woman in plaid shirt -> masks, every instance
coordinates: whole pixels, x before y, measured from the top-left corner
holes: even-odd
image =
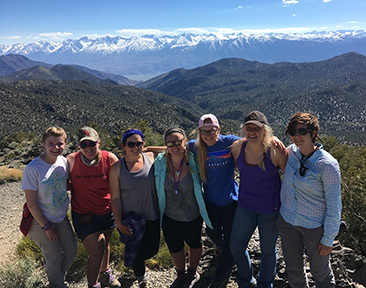
[[[288,159],[284,175],[281,191],[281,202],[280,215],[277,220],[277,225],[280,232],[282,244],[290,285],[294,287],[309,287],[304,267],[304,249],[309,257],[310,269],[316,283],[316,287],[335,287],[335,279],[330,264],[330,254],[332,250],[333,241],[339,231],[341,211],[341,176],[338,162],[315,141],[318,136],[319,124],[318,119],[311,114],[298,112],[291,119],[287,126],[286,134],[290,134],[293,144],[288,147]]]

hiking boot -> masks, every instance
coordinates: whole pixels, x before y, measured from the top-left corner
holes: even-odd
[[[104,272],[100,272],[99,280],[102,285],[105,286],[115,288],[121,287],[121,285],[119,281],[113,277],[111,268],[110,268]]]
[[[184,270],[182,271],[177,271],[177,277],[173,283],[171,284],[170,288],[182,288],[184,286],[186,279],[186,275]]]
[[[187,271],[185,282],[183,286],[185,288],[192,288],[197,282],[200,278],[200,274],[195,270],[197,269],[188,268],[188,273]]]
[[[138,281],[139,288],[143,288],[147,287],[147,281],[145,278],[144,280]]]

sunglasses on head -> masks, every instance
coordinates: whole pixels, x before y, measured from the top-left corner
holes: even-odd
[[[141,145],[142,147],[143,142],[139,141],[138,142],[134,142],[130,141],[131,142],[127,142],[127,146],[130,148],[134,148],[136,146],[138,149]]]
[[[201,134],[201,135],[205,135],[214,134],[217,132],[218,128],[216,127],[213,128],[209,130],[205,130],[201,129],[199,130]]]
[[[166,142],[166,146],[170,148],[174,146],[174,145],[179,146],[182,144],[183,140],[178,140],[174,141],[170,141]]]
[[[92,141],[88,141],[90,142],[82,142],[79,144],[80,148],[84,149],[88,147],[92,147],[92,148],[96,146],[99,141],[94,141],[96,142]]]
[[[312,131],[311,129],[304,128],[300,128],[296,130],[296,129],[291,130],[288,132],[290,136],[295,136],[298,132],[298,134],[303,136]]]

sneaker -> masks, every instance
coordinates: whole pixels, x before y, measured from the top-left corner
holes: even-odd
[[[184,286],[186,279],[186,274],[184,273],[180,274],[178,274],[177,278],[175,280],[171,285],[170,288],[182,288]]]
[[[104,286],[115,288],[121,287],[121,285],[119,281],[113,277],[111,268],[108,269],[108,270],[104,272],[100,272],[99,280],[102,285],[103,283],[103,287]]]
[[[93,285],[88,285],[88,288],[101,288],[101,284],[99,283],[96,284],[92,286]]]
[[[185,288],[191,288],[197,283],[200,278],[200,274],[195,270],[197,269],[191,269],[189,268],[187,273],[186,276],[185,282],[183,286]]]

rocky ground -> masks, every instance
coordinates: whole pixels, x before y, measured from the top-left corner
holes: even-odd
[[[1,197],[0,204],[0,264],[12,261],[16,258],[14,251],[22,236],[19,228],[22,212],[22,208],[25,200],[23,191],[20,188],[20,182],[13,182],[0,185],[0,193]],[[344,247],[336,240],[332,254],[332,267],[335,274],[337,282],[337,287],[347,287],[358,288],[366,286],[366,258],[351,249]],[[204,236],[204,250],[199,267],[199,271],[201,275],[201,280],[194,286],[197,288],[207,288],[212,279],[219,258],[219,254],[210,240]],[[175,270],[173,268],[162,271],[147,269],[147,275],[149,279],[149,287],[159,288],[160,287],[169,287],[175,278]],[[286,272],[281,246],[279,239],[278,246],[277,275],[274,283],[274,287],[289,287]],[[7,163],[9,167],[14,167],[19,168],[27,164],[36,156],[40,153],[39,148],[34,147],[30,150],[26,150],[21,154],[14,157],[11,163]],[[254,274],[257,274],[259,270],[260,260],[259,238],[257,233],[254,234],[249,245],[249,250],[253,265]],[[122,273],[116,272],[115,275],[120,281],[123,288],[132,287],[138,287],[137,282],[131,273]],[[68,279],[71,288],[78,288],[87,287],[85,273],[82,272],[78,275],[69,275]],[[235,266],[232,275],[227,287],[238,287],[235,281],[236,271]],[[315,287],[315,284],[311,276],[308,262],[306,268],[310,281],[310,287]],[[10,151],[5,151],[8,153],[0,152],[0,163],[4,164],[4,160]],[[112,267],[115,263],[111,263]]]
[[[20,222],[24,200],[24,194],[20,187],[19,182],[5,184],[0,186],[1,193],[2,197],[0,203],[0,218],[1,222],[0,231],[0,262],[4,262],[15,260],[15,255],[14,250],[17,244],[21,239],[21,234],[18,227]],[[365,287],[366,283],[366,259],[351,249],[341,246],[340,242],[335,242],[335,246],[332,253],[332,267],[336,276],[337,282],[337,287],[349,287],[356,288]],[[201,278],[195,287],[200,288],[204,288],[208,286],[213,276],[215,267],[219,258],[218,252],[210,240],[204,237],[204,252],[200,263],[199,270],[201,274]],[[162,271],[154,270],[148,270],[147,273],[151,287],[168,287],[174,281],[175,277],[174,268]],[[287,276],[285,270],[285,265],[279,240],[278,247],[278,259],[277,266],[278,272],[274,283],[274,287],[288,287]],[[257,273],[260,265],[260,259],[259,238],[257,233],[252,238],[249,248],[250,253],[253,264],[254,272]],[[138,287],[137,282],[131,274],[127,273],[120,273],[116,272],[116,275],[123,284],[123,287]],[[86,287],[85,275],[74,275],[69,277],[71,288],[77,288]],[[236,270],[234,267],[232,275],[227,287],[238,287],[235,282]],[[307,271],[309,274],[311,287],[315,287],[309,269],[307,264]]]

